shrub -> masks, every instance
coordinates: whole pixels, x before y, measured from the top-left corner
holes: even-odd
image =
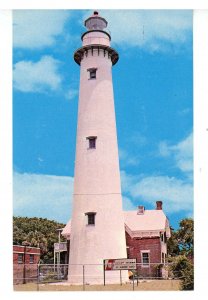
[[[194,268],[192,263],[189,258],[188,258],[184,255],[179,255],[179,256],[172,258],[171,270],[173,274],[174,278],[177,278],[181,280],[181,289],[184,290],[193,290],[194,288]]]

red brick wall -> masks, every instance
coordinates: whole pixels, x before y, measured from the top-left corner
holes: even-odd
[[[149,254],[150,264],[148,267],[144,267],[140,265],[137,265],[137,274],[142,277],[161,277],[161,270],[156,267],[161,263],[161,246],[160,237],[142,238],[141,239],[131,238],[127,232],[126,233],[126,242],[128,249],[127,247],[127,252],[128,258],[136,258],[137,262],[138,263],[142,263],[141,258],[141,251],[144,250],[150,250]]]
[[[26,249],[24,246],[14,245],[13,246],[13,262],[14,264],[18,264],[18,254],[22,253],[24,255],[25,252],[25,264],[30,264],[30,254],[33,254],[34,256],[34,264],[37,264],[39,262],[40,256],[40,248],[32,247],[27,247],[26,245]]]
[[[27,253],[36,253],[40,255],[40,248],[34,247],[30,247],[26,246],[26,252]],[[15,245],[13,245],[13,252],[20,252],[24,253],[25,247],[25,246]]]
[[[13,247],[13,278],[14,284],[19,284],[25,282],[37,281],[37,264],[39,263],[40,255],[40,248],[30,247],[25,246],[27,247],[15,245]],[[18,254],[23,254],[23,262],[18,264]],[[33,263],[30,263],[30,254],[34,255],[34,259]],[[25,265],[24,262],[24,252],[25,254]]]
[[[130,258],[136,258],[138,263],[141,263],[141,250],[150,250],[150,262],[153,263],[160,263],[161,261],[161,246],[160,239],[159,237],[145,238],[138,239],[134,238],[133,239],[128,235],[130,234],[126,233],[126,243],[129,248],[127,248],[128,256]]]

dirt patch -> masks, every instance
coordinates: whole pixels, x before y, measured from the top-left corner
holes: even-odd
[[[180,281],[178,280],[153,280],[149,281],[143,281],[138,283],[138,287],[136,282],[135,281],[134,290],[137,291],[179,291],[180,289]],[[29,284],[14,285],[14,291],[83,291],[83,286],[79,286],[62,284],[42,284],[38,285],[34,283],[27,283]],[[132,282],[127,284],[120,285],[116,284],[110,284],[105,286],[101,285],[85,285],[85,291],[133,291],[133,286]]]

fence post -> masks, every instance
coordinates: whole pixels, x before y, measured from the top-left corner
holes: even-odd
[[[104,278],[104,287],[105,285],[105,259],[103,262],[103,266]]]
[[[37,291],[39,291],[39,264],[37,264]]]
[[[85,289],[85,269],[83,264],[83,292]]]
[[[134,272],[133,274],[133,292],[134,290]]]
[[[55,272],[55,267],[56,261],[56,257],[55,246],[54,249],[54,274]]]
[[[137,281],[137,285],[138,287],[138,283],[139,271],[139,263],[137,266],[137,276],[136,277]]]
[[[23,269],[23,284],[26,284],[26,245],[24,245],[24,259],[23,264],[24,262]]]
[[[121,269],[120,272],[120,284],[122,287],[122,280]]]

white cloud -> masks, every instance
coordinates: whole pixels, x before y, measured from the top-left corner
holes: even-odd
[[[31,174],[27,173],[21,174],[15,171],[13,178],[13,211],[15,216],[41,217],[62,222],[67,222],[70,216],[71,212],[72,203],[73,185],[73,177],[56,176],[37,174]]]
[[[169,213],[177,212],[182,211],[191,212],[193,209],[193,188],[191,184],[175,178],[166,176],[149,176],[151,177],[146,177],[142,179],[134,185],[129,187],[130,193],[133,197],[140,197],[144,201],[149,203],[153,203],[157,200],[162,200],[164,204],[164,210]]]
[[[128,137],[128,142],[130,142],[135,145],[141,147],[145,146],[147,143],[147,138],[144,136],[139,132],[133,132],[131,136]]]
[[[58,71],[59,61],[50,56],[43,56],[40,60],[36,62],[28,61],[21,61],[17,62],[14,66],[13,74],[13,78],[14,88],[20,91],[25,92],[43,92],[48,88],[54,91],[60,88],[61,82],[61,77]]]
[[[159,155],[163,157],[167,157],[170,156],[171,152],[166,142],[164,141],[163,141],[159,143]]]
[[[65,95],[65,97],[69,100],[71,100],[78,96],[78,90],[73,88],[69,89],[69,90]]]
[[[99,13],[108,20],[108,28],[111,33],[113,42],[121,45],[125,47],[136,46],[145,48],[151,51],[164,51],[164,42],[167,42],[173,45],[180,45],[187,42],[192,31],[192,11],[176,10],[104,10]],[[89,16],[88,12],[84,17]]]
[[[129,174],[124,171],[121,171],[121,177],[122,193],[126,195],[123,199],[123,203],[124,209],[128,210],[135,209],[135,204],[139,201],[145,202],[151,204],[158,200],[162,200],[164,204],[164,211],[168,213],[173,213],[181,211],[185,211],[187,215],[191,214],[193,210],[193,185],[185,180],[181,180],[173,177],[165,176],[142,176],[144,177]],[[131,197],[133,200],[132,202]]]
[[[119,157],[120,161],[123,166],[138,166],[140,163],[140,159],[139,161],[138,157],[134,156],[129,154],[126,150],[119,148]]]
[[[193,171],[193,134],[191,133],[183,140],[177,144],[175,145],[168,145],[167,142],[163,141],[159,143],[159,155],[165,157],[173,155],[176,165],[181,171],[185,173],[189,173]]]
[[[138,208],[132,203],[131,199],[125,196],[122,196],[122,200],[123,208],[124,211],[136,210]]]
[[[121,184],[122,192],[124,193],[128,193],[131,189],[133,185],[137,182],[138,178],[138,176],[128,174],[123,170],[121,170],[120,173],[121,180]]]
[[[187,172],[192,172],[193,170],[193,135],[192,132],[189,136],[172,148],[174,152],[175,150],[176,156],[177,165],[182,171]]]
[[[131,153],[122,148],[119,148],[119,156],[120,162],[122,166],[138,166],[140,163],[140,159],[139,154]],[[140,148],[144,147],[147,143],[147,138],[140,133],[138,132],[133,132],[128,138],[125,142],[129,145],[127,146],[132,146],[133,149],[135,149],[135,146]]]
[[[13,21],[14,25],[13,36],[13,43],[14,47],[23,48],[35,49],[42,48],[48,46],[52,46],[55,42],[57,36],[63,33],[64,27],[65,24],[70,15],[70,12],[66,10],[15,10],[13,13]]]

